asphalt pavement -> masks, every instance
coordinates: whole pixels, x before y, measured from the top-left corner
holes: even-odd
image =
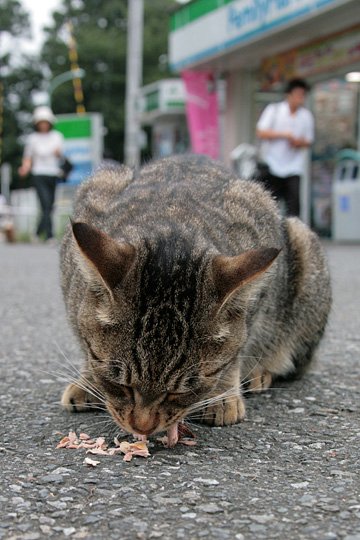
[[[177,446],[172,450],[153,442],[150,458],[138,457],[127,463],[120,456],[91,456],[100,462],[95,468],[84,465],[85,450],[56,449],[58,441],[72,429],[94,436],[104,435],[109,441],[114,434],[113,424],[103,412],[71,415],[61,410],[59,401],[63,387],[81,363],[79,349],[67,323],[59,285],[57,248],[33,245],[0,245],[0,329],[0,387],[1,413],[0,436],[0,539],[38,540],[43,538],[100,539],[182,539],[251,540],[255,539],[314,540],[360,540],[360,427],[359,404],[360,370],[359,302],[360,298],[360,245],[337,245],[325,242],[333,279],[334,304],[327,332],[320,349],[318,362],[301,381],[279,385],[263,394],[247,398],[247,418],[242,424],[224,428],[192,426],[197,438],[197,446]]]

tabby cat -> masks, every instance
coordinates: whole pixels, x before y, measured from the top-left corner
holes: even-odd
[[[75,205],[73,220],[66,233],[61,248],[62,287],[68,315],[86,357],[81,377],[78,382],[67,387],[62,398],[63,407],[75,412],[103,403],[119,426],[128,432],[145,436],[168,429],[169,445],[177,443],[177,424],[191,412],[201,421],[217,426],[238,423],[245,415],[242,387],[245,380],[252,392],[268,388],[275,378],[301,374],[309,364],[324,331],[331,303],[330,279],[326,261],[317,237],[297,218],[283,219],[275,202],[259,184],[237,179],[223,166],[204,157],[185,156],[169,158],[148,164],[136,176],[126,167],[102,169],[80,187]]]

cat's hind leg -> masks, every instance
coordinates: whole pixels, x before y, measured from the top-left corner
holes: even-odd
[[[271,373],[265,369],[261,367],[256,367],[252,370],[248,380],[248,391],[256,393],[266,390],[270,387],[273,381],[273,377]]]
[[[89,382],[81,378],[75,383],[70,383],[66,388],[62,395],[61,402],[62,407],[70,412],[88,412],[89,410],[99,408],[99,406],[104,405],[104,401],[96,389],[89,386]]]

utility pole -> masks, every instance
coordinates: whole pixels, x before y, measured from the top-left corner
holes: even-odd
[[[68,51],[71,71],[73,72],[73,79],[74,96],[76,103],[76,114],[85,114],[84,97],[82,87],[81,77],[79,77],[76,75],[79,71],[78,58],[77,46],[74,35],[72,22],[70,20],[66,22],[69,35],[68,47]]]
[[[139,113],[137,109],[137,103],[142,82],[143,35],[143,13],[144,9],[143,0],[128,0],[127,56],[126,79],[126,105],[125,132],[125,146],[124,150],[125,158],[125,162],[128,166],[137,168],[140,163],[140,124]]]

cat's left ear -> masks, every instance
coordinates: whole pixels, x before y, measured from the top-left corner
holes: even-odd
[[[223,305],[237,289],[256,279],[268,269],[276,258],[281,250],[274,248],[259,248],[261,249],[250,250],[243,253],[238,256],[232,257],[228,257],[220,255],[214,257],[213,262],[213,273],[215,285],[218,293],[219,301]]]
[[[72,226],[73,233],[78,246],[86,261],[97,275],[104,283],[110,292],[123,280],[134,262],[136,251],[132,245],[127,243],[118,243],[107,234],[94,227],[82,222],[74,222]]]

